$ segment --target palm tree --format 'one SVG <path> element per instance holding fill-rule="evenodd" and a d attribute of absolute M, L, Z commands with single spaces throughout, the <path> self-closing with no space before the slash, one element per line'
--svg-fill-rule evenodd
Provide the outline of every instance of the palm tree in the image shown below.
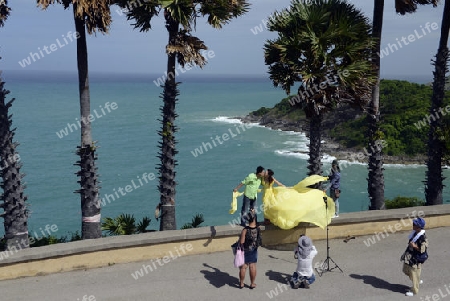
<path fill-rule="evenodd" d="M 384 6 L 384 0 L 374 0 L 373 26 L 372 33 L 375 43 L 375 47 L 372 56 L 373 67 L 376 77 L 376 85 L 372 86 L 371 101 L 368 107 L 368 147 L 369 151 L 368 166 L 368 191 L 370 202 L 369 210 L 380 210 L 385 209 L 384 194 L 384 181 L 382 148 L 380 142 L 383 138 L 383 134 L 380 129 L 380 103 L 379 99 L 380 81 L 380 56 Z M 436 6 L 439 0 L 395 0 L 396 12 L 402 14 L 411 13 L 415 12 L 417 8 L 417 4 L 432 4 Z"/>
<path fill-rule="evenodd" d="M 385 209 L 384 194 L 384 181 L 382 153 L 382 148 L 378 146 L 378 141 L 383 138 L 380 128 L 380 102 L 379 98 L 380 86 L 380 59 L 382 28 L 383 22 L 384 0 L 374 0 L 374 8 L 372 34 L 375 44 L 375 48 L 372 54 L 372 60 L 375 76 L 376 74 L 376 84 L 373 86 L 371 96 L 371 101 L 367 109 L 368 131 L 368 148 L 370 151 L 368 159 L 368 191 L 370 202 L 369 210 L 376 210 Z"/>
<path fill-rule="evenodd" d="M 196 21 L 199 16 L 207 16 L 207 22 L 213 27 L 219 29 L 231 20 L 245 13 L 248 9 L 249 5 L 246 0 L 184 0 L 146 1 L 142 3 L 138 1 L 117 0 L 116 2 L 119 6 L 128 10 L 126 18 L 135 20 L 134 27 L 144 31 L 151 29 L 150 20 L 163 9 L 166 28 L 169 36 L 166 51 L 168 57 L 167 64 L 167 76 L 162 92 L 163 105 L 161 109 L 162 117 L 161 121 L 162 125 L 159 133 L 161 137 L 159 157 L 160 161 L 159 168 L 159 182 L 158 189 L 160 193 L 160 230 L 176 230 L 175 207 L 176 184 L 175 177 L 175 167 L 178 163 L 174 156 L 177 155 L 175 134 L 177 130 L 175 123 L 177 115 L 175 109 L 179 92 L 176 80 L 177 71 L 176 62 L 183 68 L 188 64 L 203 67 L 206 63 L 203 51 L 207 49 L 204 42 L 191 34 L 195 29 Z"/>
<path fill-rule="evenodd" d="M 107 33 L 111 23 L 110 4 L 110 0 L 37 0 L 38 5 L 45 9 L 50 5 L 57 3 L 62 4 L 66 10 L 72 4 L 76 32 L 77 44 L 77 59 L 81 121 L 81 145 L 77 147 L 77 154 L 81 159 L 75 164 L 80 166 L 80 171 L 76 172 L 80 179 L 79 181 L 81 188 L 75 192 L 81 194 L 82 228 L 82 239 L 89 239 L 101 237 L 100 220 L 101 220 L 99 191 L 97 169 L 95 165 L 96 155 L 96 147 L 92 139 L 90 119 L 90 96 L 88 70 L 88 60 L 86 36 L 86 29 L 90 35 L 96 32 Z"/>
<path fill-rule="evenodd" d="M 444 203 L 442 194 L 444 178 L 442 174 L 442 162 L 448 142 L 440 136 L 445 137 L 446 128 L 444 124 L 443 115 L 431 120 L 430 124 L 428 142 L 428 153 L 425 189 L 426 205 L 435 205 Z M 450 70 L 448 69 L 449 57 L 449 50 L 447 46 L 448 42 L 450 27 L 450 0 L 446 0 L 445 2 L 441 27 L 441 34 L 436 59 L 433 63 L 435 67 L 433 86 L 433 92 L 431 100 L 430 115 L 435 117 L 437 112 L 442 109 L 445 92 L 446 78 L 446 73 Z"/>
<path fill-rule="evenodd" d="M 204 219 L 203 214 L 199 213 L 197 213 L 197 214 L 193 216 L 191 222 L 187 223 L 186 223 L 179 229 L 183 229 L 198 228 L 204 221 Z"/>
<path fill-rule="evenodd" d="M 105 231 L 110 235 L 129 235 L 147 232 L 146 228 L 148 227 L 151 221 L 148 217 L 144 217 L 136 226 L 136 218 L 132 215 L 122 213 L 114 219 L 109 217 L 105 218 L 104 222 L 102 224 L 102 230 Z"/>
<path fill-rule="evenodd" d="M 4 88 L 4 83 L 0 72 L 0 175 L 2 179 L 0 186 L 3 191 L 1 198 L 3 202 L 0 206 L 4 211 L 0 215 L 4 220 L 4 227 L 5 231 L 4 242 L 6 250 L 15 250 L 29 247 L 28 230 L 28 212 L 26 204 L 27 197 L 24 194 L 24 185 L 22 184 L 23 174 L 19 173 L 22 165 L 20 162 L 20 157 L 16 151 L 17 144 L 14 140 L 15 129 L 11 129 L 12 121 L 12 115 L 10 115 L 9 109 L 12 105 L 14 98 L 6 103 L 6 97 L 10 92 Z M 8 1 L 5 0 L 0 3 L 0 27 L 3 27 L 9 15 L 10 9 L 8 6 Z"/>
<path fill-rule="evenodd" d="M 324 114 L 333 110 L 336 106 L 346 103 L 363 108 L 367 105 L 373 80 L 371 72 L 370 54 L 373 44 L 370 34 L 371 27 L 367 18 L 352 5 L 343 0 L 292 0 L 290 7 L 280 12 L 275 12 L 268 20 L 268 30 L 278 32 L 278 38 L 274 40 L 268 40 L 265 45 L 265 62 L 269 67 L 270 77 L 276 87 L 281 86 L 289 95 L 291 87 L 297 82 L 301 82 L 298 93 L 290 103 L 304 110 L 309 121 L 309 146 L 308 175 L 321 175 L 321 143 L 322 121 Z"/>

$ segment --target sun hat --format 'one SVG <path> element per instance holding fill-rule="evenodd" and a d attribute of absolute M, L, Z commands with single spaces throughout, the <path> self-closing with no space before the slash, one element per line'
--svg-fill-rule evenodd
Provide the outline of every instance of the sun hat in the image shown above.
<path fill-rule="evenodd" d="M 310 238 L 306 236 L 301 236 L 298 241 L 298 251 L 299 255 L 303 258 L 305 258 L 310 254 L 313 249 L 312 242 Z"/>
<path fill-rule="evenodd" d="M 413 225 L 420 227 L 422 229 L 424 229 L 425 225 L 426 224 L 424 219 L 419 217 L 417 219 L 416 217 L 413 221 Z"/>

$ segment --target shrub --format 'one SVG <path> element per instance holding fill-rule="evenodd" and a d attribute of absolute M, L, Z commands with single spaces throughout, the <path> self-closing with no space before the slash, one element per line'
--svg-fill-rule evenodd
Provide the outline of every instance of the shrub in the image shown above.
<path fill-rule="evenodd" d="M 192 220 L 190 223 L 186 223 L 179 229 L 184 229 L 195 228 L 199 227 L 204 221 L 204 219 L 203 214 L 199 213 L 198 213 L 194 216 L 193 216 Z"/>
<path fill-rule="evenodd" d="M 404 197 L 398 196 L 391 200 L 387 199 L 386 198 L 385 203 L 386 209 L 404 208 L 408 207 L 423 206 L 426 204 L 426 201 L 418 198 L 416 197 Z"/>

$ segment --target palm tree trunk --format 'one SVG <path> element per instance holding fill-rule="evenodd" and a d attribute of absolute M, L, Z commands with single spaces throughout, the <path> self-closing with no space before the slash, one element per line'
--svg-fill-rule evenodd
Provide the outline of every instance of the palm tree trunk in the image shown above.
<path fill-rule="evenodd" d="M 80 157 L 80 161 L 75 164 L 80 166 L 80 171 L 76 173 L 80 178 L 79 182 L 81 187 L 76 193 L 80 193 L 81 197 L 82 227 L 82 238 L 85 239 L 101 238 L 101 222 L 99 192 L 97 170 L 95 164 L 96 156 L 95 152 L 96 148 L 92 141 L 91 132 L 91 126 L 89 118 L 90 112 L 90 100 L 88 70 L 88 60 L 86 36 L 85 23 L 83 18 L 76 15 L 77 4 L 74 2 L 73 7 L 76 30 L 80 36 L 77 40 L 77 56 L 81 121 L 81 146 L 78 147 L 77 153 Z"/>
<path fill-rule="evenodd" d="M 160 230 L 176 230 L 175 203 L 176 186 L 175 175 L 175 167 L 177 162 L 175 159 L 176 151 L 175 146 L 176 142 L 174 134 L 176 133 L 175 120 L 177 116 L 175 112 L 175 107 L 179 93 L 177 88 L 176 79 L 176 53 L 168 53 L 167 78 L 164 86 L 163 97 L 163 107 L 161 108 L 162 116 L 162 129 L 159 133 L 162 139 L 161 148 L 159 155 L 161 162 L 159 166 L 160 182 L 158 187 L 160 194 L 161 213 L 160 218 Z M 178 31 L 179 23 L 173 20 L 169 13 L 165 10 L 166 27 L 169 34 L 169 45 L 173 45 Z"/>
<path fill-rule="evenodd" d="M 376 210 L 385 209 L 384 198 L 384 186 L 383 163 L 382 149 L 377 142 L 380 138 L 380 128 L 379 130 L 380 114 L 379 94 L 380 86 L 380 54 L 383 19 L 384 7 L 384 0 L 375 0 L 374 3 L 373 28 L 373 36 L 376 40 L 376 45 L 372 55 L 372 61 L 377 78 L 376 84 L 372 89 L 372 98 L 368 108 L 368 149 L 371 151 L 368 159 L 368 191 L 370 202 L 369 210 Z"/>
<path fill-rule="evenodd" d="M 4 89 L 4 83 L 0 76 L 0 163 L 0 175 L 2 179 L 0 186 L 3 192 L 0 198 L 3 202 L 0 206 L 4 211 L 0 216 L 4 217 L 5 241 L 5 250 L 16 251 L 29 247 L 28 230 L 27 224 L 28 216 L 28 211 L 26 207 L 26 203 L 27 198 L 24 194 L 24 187 L 22 183 L 23 174 L 20 173 L 21 163 L 20 158 L 15 149 L 18 144 L 13 142 L 14 134 L 14 129 L 11 129 L 12 120 L 9 114 L 9 109 L 12 105 L 13 99 L 5 104 L 6 95 L 10 92 Z"/>
<path fill-rule="evenodd" d="M 323 116 L 315 114 L 310 118 L 309 141 L 310 139 L 309 150 L 309 156 L 308 163 L 309 163 L 308 167 L 309 171 L 308 176 L 313 175 L 322 175 L 321 162 L 321 144 L 322 122 Z"/>
<path fill-rule="evenodd" d="M 434 64 L 435 66 L 433 86 L 433 93 L 431 101 L 430 114 L 431 118 L 428 141 L 428 153 L 425 192 L 426 201 L 426 205 L 435 205 L 444 203 L 442 194 L 443 188 L 443 180 L 445 179 L 442 174 L 442 160 L 445 146 L 445 142 L 441 137 L 443 130 L 443 126 L 442 117 L 437 114 L 442 108 L 445 91 L 445 76 L 448 71 L 449 54 L 449 50 L 447 46 L 449 36 L 450 24 L 450 0 L 446 0 L 444 8 L 439 46 Z"/>

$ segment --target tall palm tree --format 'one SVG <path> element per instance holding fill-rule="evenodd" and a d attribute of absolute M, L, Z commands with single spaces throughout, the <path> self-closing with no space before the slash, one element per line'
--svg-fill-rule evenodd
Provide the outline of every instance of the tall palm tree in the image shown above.
<path fill-rule="evenodd" d="M 367 18 L 351 4 L 343 0 L 292 0 L 290 7 L 280 12 L 275 12 L 268 20 L 268 30 L 278 32 L 278 37 L 274 40 L 268 40 L 265 44 L 265 62 L 269 67 L 270 78 L 275 86 L 281 86 L 289 95 L 291 87 L 297 82 L 301 82 L 297 95 L 291 103 L 304 110 L 309 121 L 309 146 L 308 175 L 321 175 L 321 143 L 322 121 L 324 114 L 333 110 L 336 106 L 346 103 L 363 108 L 367 105 L 373 80 L 370 58 L 371 51 L 373 44 L 371 37 L 371 27 Z"/>
<path fill-rule="evenodd" d="M 206 63 L 203 51 L 207 49 L 204 42 L 191 34 L 195 29 L 196 21 L 199 16 L 207 17 L 207 22 L 213 27 L 219 29 L 233 19 L 245 13 L 248 9 L 249 5 L 246 0 L 182 0 L 147 1 L 137 3 L 137 1 L 117 0 L 116 2 L 119 6 L 128 10 L 126 18 L 136 20 L 134 27 L 144 31 L 151 29 L 151 19 L 163 10 L 166 28 L 169 36 L 166 51 L 168 57 L 167 64 L 167 76 L 162 92 L 163 105 L 161 109 L 162 114 L 160 135 L 161 137 L 159 157 L 160 161 L 159 168 L 159 182 L 158 189 L 160 193 L 160 230 L 176 230 L 175 207 L 176 184 L 175 177 L 175 167 L 178 163 L 174 156 L 177 155 L 175 134 L 177 130 L 175 123 L 177 115 L 175 109 L 179 93 L 177 79 L 176 62 L 183 68 L 188 64 L 203 67 Z"/>
<path fill-rule="evenodd" d="M 439 118 L 431 119 L 429 131 L 428 144 L 428 153 L 425 189 L 426 205 L 435 205 L 444 203 L 442 194 L 444 178 L 442 174 L 442 162 L 447 141 L 440 136 L 445 137 L 446 128 L 444 124 L 443 116 L 439 116 Z M 445 2 L 442 20 L 440 39 L 436 59 L 433 63 L 435 67 L 433 86 L 433 92 L 431 100 L 430 114 L 435 117 L 437 112 L 442 109 L 445 92 L 446 74 L 449 70 L 448 65 L 450 59 L 449 54 L 448 43 L 450 27 L 450 0 L 446 0 Z"/>
<path fill-rule="evenodd" d="M 379 98 L 380 82 L 380 61 L 381 43 L 384 8 L 384 0 L 374 0 L 373 23 L 372 33 L 375 43 L 375 47 L 372 56 L 373 67 L 376 77 L 376 85 L 372 86 L 371 101 L 368 107 L 368 147 L 369 151 L 368 166 L 368 191 L 370 202 L 369 210 L 380 210 L 385 209 L 384 196 L 384 183 L 382 147 L 379 141 L 383 138 L 383 134 L 380 129 L 380 102 Z M 432 4 L 436 6 L 439 0 L 395 0 L 395 4 L 396 12 L 403 15 L 407 13 L 414 13 L 417 9 L 417 4 L 425 5 L 426 4 Z"/>
<path fill-rule="evenodd" d="M 82 239 L 89 239 L 101 237 L 101 223 L 99 189 L 98 182 L 97 168 L 94 161 L 97 159 L 96 151 L 96 147 L 92 139 L 90 119 L 90 97 L 88 67 L 88 59 L 86 35 L 86 31 L 90 34 L 97 32 L 107 33 L 111 23 L 110 4 L 110 0 L 37 0 L 38 5 L 45 9 L 50 5 L 55 3 L 62 4 L 66 10 L 72 4 L 75 26 L 77 37 L 77 60 L 79 89 L 81 124 L 81 145 L 77 147 L 77 154 L 81 159 L 75 164 L 80 166 L 80 171 L 76 172 L 80 178 L 79 182 L 81 187 L 77 192 L 81 194 L 82 228 Z"/>
<path fill-rule="evenodd" d="M 382 153 L 382 148 L 378 147 L 378 142 L 383 136 L 379 127 L 380 125 L 380 102 L 379 98 L 380 84 L 380 59 L 382 28 L 383 22 L 384 0 L 374 0 L 374 9 L 372 30 L 372 34 L 375 44 L 375 48 L 372 54 L 372 60 L 375 76 L 376 74 L 376 84 L 373 86 L 371 96 L 371 101 L 367 109 L 368 131 L 368 149 L 371 151 L 368 159 L 368 191 L 370 202 L 369 210 L 376 210 L 385 209 L 384 196 L 384 181 Z"/>
<path fill-rule="evenodd" d="M 20 172 L 21 165 L 20 161 L 20 157 L 16 151 L 17 144 L 14 140 L 15 129 L 11 129 L 12 121 L 12 115 L 10 115 L 9 109 L 12 105 L 14 98 L 6 102 L 6 97 L 10 92 L 4 88 L 4 83 L 0 73 L 0 175 L 2 179 L 0 186 L 3 191 L 0 198 L 3 202 L 0 206 L 3 210 L 0 216 L 4 218 L 4 226 L 5 232 L 4 241 L 6 250 L 17 250 L 29 247 L 28 230 L 28 212 L 26 204 L 27 197 L 24 194 L 24 186 L 22 182 L 23 176 Z M 3 27 L 5 22 L 9 16 L 10 8 L 7 0 L 0 2 L 0 27 Z"/>

